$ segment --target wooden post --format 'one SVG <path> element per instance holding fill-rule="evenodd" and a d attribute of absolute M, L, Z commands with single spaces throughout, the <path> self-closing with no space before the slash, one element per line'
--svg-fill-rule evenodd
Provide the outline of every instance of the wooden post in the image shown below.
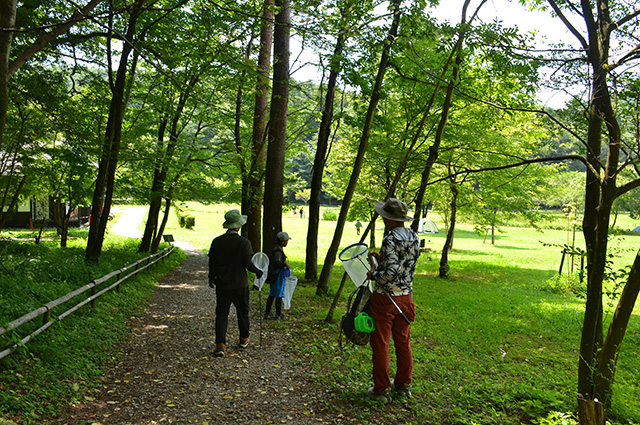
<path fill-rule="evenodd" d="M 566 253 L 566 249 L 563 249 L 562 251 L 562 255 L 561 262 L 559 268 L 559 275 L 561 275 L 564 261 Z"/>
<path fill-rule="evenodd" d="M 121 277 L 121 268 L 119 272 L 116 276 L 116 280 L 119 281 Z M 120 282 L 116 287 L 116 292 L 119 293 L 121 288 L 119 287 L 121 287 Z"/>
<path fill-rule="evenodd" d="M 45 313 L 43 315 L 43 326 L 50 321 L 51 312 L 50 308 L 47 307 L 47 309 Z"/>

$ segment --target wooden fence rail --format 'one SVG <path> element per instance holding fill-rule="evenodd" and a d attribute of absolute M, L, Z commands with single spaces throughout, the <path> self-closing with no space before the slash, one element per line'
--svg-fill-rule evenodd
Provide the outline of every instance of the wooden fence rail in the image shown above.
<path fill-rule="evenodd" d="M 118 292 L 120 291 L 120 284 L 129 278 L 142 271 L 166 257 L 172 253 L 175 245 L 171 244 L 170 246 L 155 254 L 148 256 L 120 269 L 114 271 L 100 278 L 93 280 L 87 284 L 55 300 L 49 302 L 37 309 L 28 313 L 17 319 L 11 322 L 5 327 L 0 327 L 0 336 L 6 333 L 14 330 L 40 316 L 43 316 L 43 325 L 16 343 L 0 352 L 0 359 L 6 357 L 19 347 L 24 345 L 29 342 L 32 338 L 43 332 L 56 321 L 51 319 L 52 309 L 90 290 L 91 294 L 86 298 L 66 311 L 56 317 L 56 320 L 60 321 L 86 304 L 91 303 L 91 307 L 94 308 L 96 299 L 105 293 L 114 289 Z M 98 291 L 98 287 L 114 277 L 116 277 L 116 281 L 110 285 Z M 127 273 L 123 277 L 123 273 Z"/>

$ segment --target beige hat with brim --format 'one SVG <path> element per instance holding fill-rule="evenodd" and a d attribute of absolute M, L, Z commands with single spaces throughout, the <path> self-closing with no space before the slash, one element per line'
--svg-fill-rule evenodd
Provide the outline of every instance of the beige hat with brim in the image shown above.
<path fill-rule="evenodd" d="M 232 229 L 236 229 L 242 227 L 247 221 L 247 215 L 241 215 L 239 210 L 229 210 L 225 215 L 225 221 L 223 224 L 223 228 Z"/>
<path fill-rule="evenodd" d="M 408 211 L 408 206 L 403 202 L 397 199 L 393 198 L 389 198 L 384 202 L 376 202 L 375 207 L 376 212 L 384 218 L 394 221 L 413 221 L 413 218 L 406 215 Z"/>

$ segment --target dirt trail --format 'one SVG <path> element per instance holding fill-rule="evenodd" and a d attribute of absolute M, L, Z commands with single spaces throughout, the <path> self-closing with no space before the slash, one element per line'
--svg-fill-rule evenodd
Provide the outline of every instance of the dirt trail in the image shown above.
<path fill-rule="evenodd" d="M 251 344 L 245 349 L 237 349 L 238 332 L 235 310 L 230 314 L 227 353 L 223 358 L 213 358 L 214 338 L 215 292 L 207 286 L 208 267 L 206 255 L 189 249 L 191 255 L 178 267 L 160 281 L 145 313 L 132 321 L 132 331 L 122 347 L 122 356 L 106 371 L 101 387 L 87 395 L 81 403 L 64 407 L 58 416 L 49 423 L 66 424 L 140 425 L 166 423 L 181 424 L 298 424 L 345 423 L 345 417 L 337 418 L 326 409 L 327 394 L 308 380 L 303 361 L 285 347 L 293 321 L 263 321 L 262 346 L 259 341 L 259 312 L 253 307 L 251 314 Z"/>

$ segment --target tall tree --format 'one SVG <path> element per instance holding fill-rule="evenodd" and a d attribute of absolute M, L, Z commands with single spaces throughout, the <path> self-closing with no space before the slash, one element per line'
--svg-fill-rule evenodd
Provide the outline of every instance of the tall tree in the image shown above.
<path fill-rule="evenodd" d="M 604 407 L 610 405 L 617 360 L 628 323 L 640 289 L 640 252 L 634 261 L 605 337 L 603 318 L 603 286 L 607 264 L 607 251 L 611 210 L 615 199 L 640 186 L 640 177 L 636 163 L 637 156 L 624 158 L 624 151 L 637 152 L 637 146 L 627 146 L 621 136 L 619 120 L 612 98 L 610 80 L 615 74 L 617 82 L 624 81 L 620 76 L 626 73 L 640 57 L 637 41 L 631 34 L 637 34 L 640 23 L 640 8 L 631 11 L 627 2 L 606 0 L 582 1 L 578 5 L 552 0 L 547 0 L 546 4 L 574 37 L 579 46 L 580 60 L 588 66 L 589 76 L 586 139 L 576 135 L 586 150 L 587 163 L 583 228 L 587 254 L 587 296 L 581 337 L 578 373 L 578 408 L 581 424 L 605 424 Z M 627 166 L 634 170 L 634 178 L 619 183 L 618 178 Z M 570 62 L 577 58 L 563 56 L 568 72 L 576 67 Z M 582 25 L 573 25 L 573 20 L 580 20 Z M 615 43 L 615 54 L 611 46 Z"/>
<path fill-rule="evenodd" d="M 144 38 L 144 31 L 139 32 L 137 27 L 138 19 L 143 12 L 144 0 L 136 0 L 128 10 L 129 14 L 126 31 L 123 38 L 123 44 L 115 80 L 111 85 L 112 96 L 105 135 L 102 145 L 92 204 L 91 221 L 85 256 L 88 261 L 98 261 L 101 254 L 108 218 L 112 201 L 116 171 L 121 142 L 123 120 L 126 103 L 125 92 L 127 85 L 133 84 L 138 58 L 138 52 L 133 53 L 133 61 L 129 58 L 134 49 L 134 43 Z M 107 48 L 111 51 L 111 37 L 115 28 L 109 27 L 110 35 Z M 110 69 L 113 63 L 109 61 Z"/>
<path fill-rule="evenodd" d="M 181 129 L 180 123 L 188 97 L 192 94 L 201 74 L 196 70 L 187 74 L 176 102 L 176 106 L 172 115 L 165 114 L 160 121 L 158 131 L 158 150 L 154 170 L 153 180 L 151 186 L 151 200 L 144 232 L 139 248 L 139 252 L 147 252 L 150 250 L 154 237 L 159 239 L 163 235 L 158 230 L 158 219 L 164 196 L 166 179 L 177 147 Z M 165 133 L 168 129 L 168 141 L 165 148 Z"/>
<path fill-rule="evenodd" d="M 263 250 L 268 250 L 275 241 L 276 234 L 282 230 L 282 215 L 284 176 L 284 166 L 287 130 L 287 116 L 289 97 L 289 66 L 290 16 L 290 0 L 277 0 L 275 4 L 277 11 L 275 16 L 274 43 L 273 89 L 272 90 L 265 176 L 263 235 Z"/>
<path fill-rule="evenodd" d="M 269 81 L 273 33 L 274 5 L 273 0 L 264 0 L 262 11 L 257 68 L 257 76 L 250 153 L 250 161 L 247 178 L 246 199 L 246 207 L 245 212 L 248 217 L 247 236 L 251 242 L 254 252 L 260 251 L 261 247 L 262 225 L 262 208 L 265 159 L 265 137 L 268 119 Z"/>
<path fill-rule="evenodd" d="M 347 1 L 344 5 L 340 6 L 341 23 L 333 53 L 329 63 L 329 76 L 321 118 L 314 160 L 309 203 L 308 227 L 306 245 L 305 280 L 312 281 L 317 281 L 317 255 L 318 235 L 320 216 L 320 202 L 322 190 L 322 184 L 332 120 L 333 120 L 334 101 L 345 41 L 347 36 L 347 14 L 352 8 L 351 1 Z"/>
<path fill-rule="evenodd" d="M 316 293 L 320 295 L 327 294 L 332 270 L 340 244 L 351 200 L 356 187 L 366 152 L 373 121 L 381 94 L 384 77 L 387 67 L 391 48 L 397 35 L 400 22 L 401 12 L 400 8 L 401 0 L 394 0 L 389 4 L 389 9 L 392 16 L 392 20 L 387 37 L 384 43 L 376 77 L 364 122 L 357 155 L 354 162 L 352 174 L 346 191 L 343 197 L 343 201 L 331 245 L 328 249 L 317 286 Z"/>

